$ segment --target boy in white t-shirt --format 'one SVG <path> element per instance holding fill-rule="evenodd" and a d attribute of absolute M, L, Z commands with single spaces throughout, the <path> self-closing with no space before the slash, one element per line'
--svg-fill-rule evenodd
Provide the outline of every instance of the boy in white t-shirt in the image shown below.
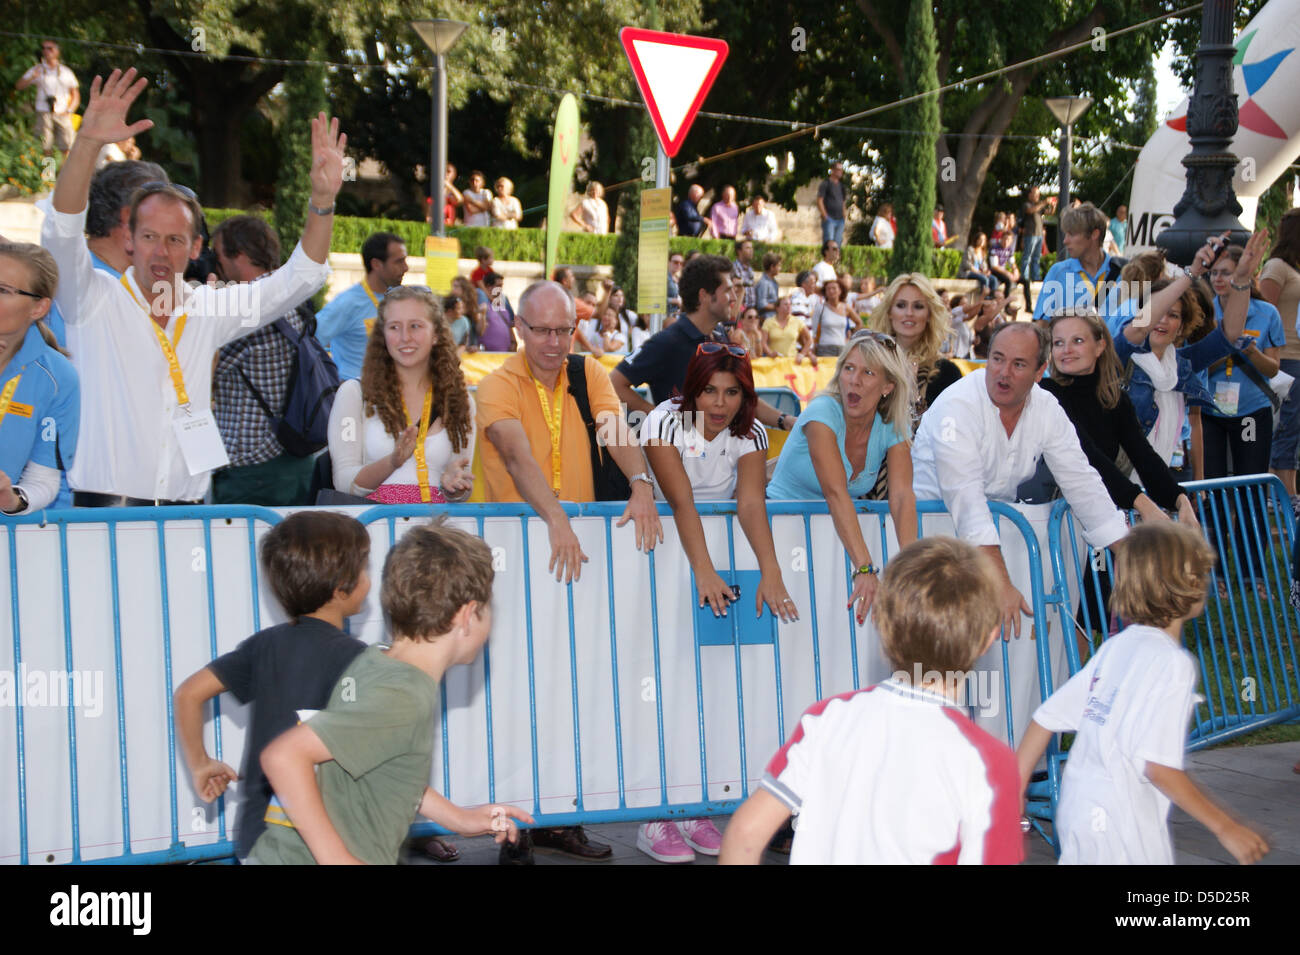
<path fill-rule="evenodd" d="M 1132 625 L 1103 643 L 1084 667 L 1037 710 L 1017 752 L 1023 785 L 1027 783 L 1054 732 L 1077 731 L 1066 766 L 1055 820 L 1063 864 L 1171 864 L 1175 861 L 1166 819 L 1171 801 L 1211 830 L 1230 853 L 1242 864 L 1255 862 L 1269 850 L 1265 840 L 1214 804 L 1183 771 L 1187 729 L 1198 673 L 1196 658 L 1180 646 L 1183 625 L 1203 611 L 1214 554 L 1199 532 L 1179 524 L 1164 522 L 1140 525 L 1116 546 L 1116 577 L 1110 609 Z"/>
<path fill-rule="evenodd" d="M 720 863 L 756 864 L 771 837 L 794 813 L 797 818 L 790 864 L 979 864 L 1017 864 L 1023 857 L 1015 760 L 1010 748 L 973 725 L 961 704 L 973 664 L 998 635 L 997 580 L 989 560 L 973 546 L 949 537 L 921 539 L 898 552 L 887 564 L 873 611 L 883 650 L 898 670 L 890 682 L 816 703 L 805 712 L 787 744 L 773 757 L 760 787 L 733 816 L 724 836 Z"/>

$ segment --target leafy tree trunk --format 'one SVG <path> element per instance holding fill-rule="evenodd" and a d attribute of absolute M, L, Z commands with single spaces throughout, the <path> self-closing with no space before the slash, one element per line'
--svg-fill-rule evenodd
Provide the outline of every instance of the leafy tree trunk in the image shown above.
<path fill-rule="evenodd" d="M 325 86 L 325 68 L 313 66 L 297 68 L 287 74 L 284 84 L 287 106 L 282 126 L 278 133 L 280 148 L 280 166 L 276 184 L 274 207 L 274 223 L 282 248 L 286 255 L 296 244 L 301 234 L 310 197 L 311 137 L 310 119 L 328 108 Z M 318 59 L 315 47 L 306 47 L 303 52 L 303 59 Z"/>
<path fill-rule="evenodd" d="M 905 107 L 902 127 L 916 134 L 903 137 L 899 152 L 899 176 L 895 207 L 899 224 L 891 264 L 892 275 L 908 272 L 931 273 L 933 246 L 930 225 L 935 202 L 936 161 L 934 143 L 940 127 L 938 98 L 927 96 Z M 911 0 L 903 51 L 904 97 L 937 89 L 937 43 L 930 0 Z"/>
<path fill-rule="evenodd" d="M 193 110 L 193 128 L 198 147 L 200 182 L 197 190 L 202 201 L 209 206 L 230 207 L 241 205 L 242 200 L 240 131 L 244 117 L 286 74 L 283 66 L 263 66 L 240 62 L 162 54 L 168 70 L 175 75 Z M 195 39 L 181 34 L 159 13 L 154 12 L 152 0 L 137 0 L 138 10 L 146 22 L 151 45 L 166 50 L 194 52 Z M 250 51 L 237 47 L 230 52 L 246 53 Z"/>

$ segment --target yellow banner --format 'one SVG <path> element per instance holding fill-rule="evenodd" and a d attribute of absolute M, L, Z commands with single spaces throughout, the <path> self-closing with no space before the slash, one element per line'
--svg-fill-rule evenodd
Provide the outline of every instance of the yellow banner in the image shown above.
<path fill-rule="evenodd" d="M 667 262 L 669 254 L 669 224 L 670 188 L 646 189 L 641 192 L 640 228 L 638 247 L 637 310 L 645 315 L 666 313 L 667 287 Z"/>
<path fill-rule="evenodd" d="M 428 235 L 425 240 L 426 278 L 429 289 L 441 295 L 449 294 L 452 281 L 458 274 L 459 240 Z"/>

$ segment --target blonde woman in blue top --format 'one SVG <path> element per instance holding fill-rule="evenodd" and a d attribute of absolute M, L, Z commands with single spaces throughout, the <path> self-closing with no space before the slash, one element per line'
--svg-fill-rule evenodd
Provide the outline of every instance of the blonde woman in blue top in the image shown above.
<path fill-rule="evenodd" d="M 70 466 L 75 449 L 79 419 L 79 381 L 75 370 L 42 320 L 49 314 L 58 281 L 58 268 L 51 254 L 38 245 L 0 240 L 0 511 L 9 515 L 47 508 L 59 494 L 61 472 Z"/>
<path fill-rule="evenodd" d="M 864 329 L 851 336 L 824 391 L 809 402 L 784 445 L 766 495 L 773 500 L 826 500 L 838 535 L 855 568 L 850 599 L 859 623 L 864 623 L 877 589 L 878 568 L 863 536 L 853 501 L 870 493 L 882 463 L 888 461 L 888 500 L 900 548 L 917 540 L 916 499 L 912 489 L 911 414 L 915 390 L 915 376 L 903 360 L 894 337 Z"/>

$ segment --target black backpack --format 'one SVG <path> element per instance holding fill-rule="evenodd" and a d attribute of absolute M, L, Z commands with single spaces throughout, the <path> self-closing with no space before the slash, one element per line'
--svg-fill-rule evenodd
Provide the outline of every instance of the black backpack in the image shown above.
<path fill-rule="evenodd" d="M 278 413 L 271 408 L 241 368 L 239 373 L 255 399 L 270 419 L 277 439 L 287 453 L 297 457 L 308 457 L 327 445 L 329 416 L 340 381 L 335 363 L 315 335 L 316 320 L 309 303 L 303 303 L 297 310 L 304 320 L 302 333 L 297 332 L 285 316 L 270 324 L 296 349 L 283 404 Z"/>
<path fill-rule="evenodd" d="M 573 395 L 587 430 L 595 496 L 598 501 L 619 500 L 627 501 L 631 493 L 630 484 L 610 453 L 598 440 L 597 427 L 590 408 L 585 371 L 586 356 L 582 354 L 571 354 L 567 356 L 569 384 L 569 393 Z"/>

